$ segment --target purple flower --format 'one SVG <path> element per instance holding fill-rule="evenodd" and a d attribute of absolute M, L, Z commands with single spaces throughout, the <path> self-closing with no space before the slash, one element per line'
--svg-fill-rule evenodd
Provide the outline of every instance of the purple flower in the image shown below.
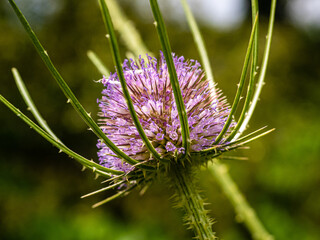
<path fill-rule="evenodd" d="M 147 60 L 140 57 L 138 61 L 125 60 L 123 66 L 124 75 L 135 109 L 145 133 L 160 155 L 169 159 L 183 152 L 179 117 L 171 86 L 167 67 L 162 53 L 159 61 L 147 55 Z M 190 132 L 191 151 L 197 151 L 212 147 L 215 140 L 222 129 L 229 113 L 229 108 L 222 94 L 209 84 L 210 80 L 206 79 L 204 73 L 200 68 L 200 64 L 196 60 L 187 61 L 182 57 L 173 55 L 174 62 L 187 113 Z M 124 98 L 116 72 L 108 78 L 103 77 L 102 82 L 105 88 L 102 92 L 103 96 L 99 101 L 99 123 L 105 134 L 123 151 L 132 158 L 138 160 L 148 160 L 153 159 L 140 137 L 132 120 Z M 99 140 L 97 146 L 99 150 L 98 154 L 101 165 L 117 170 L 128 172 L 134 168 L 115 156 L 107 146 Z"/>

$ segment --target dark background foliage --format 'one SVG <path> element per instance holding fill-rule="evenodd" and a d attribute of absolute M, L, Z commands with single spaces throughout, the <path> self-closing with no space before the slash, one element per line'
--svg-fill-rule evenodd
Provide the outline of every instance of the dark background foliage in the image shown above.
<path fill-rule="evenodd" d="M 249 150 L 237 151 L 236 156 L 248 156 L 250 161 L 227 161 L 233 177 L 267 228 L 278 239 L 320 240 L 320 195 L 319 126 L 320 30 L 298 28 L 288 21 L 285 13 L 286 1 L 279 1 L 269 66 L 265 86 L 257 109 L 250 125 L 251 130 L 267 125 L 276 128 L 275 132 L 251 144 Z M 0 239 L 154 239 L 191 239 L 192 234 L 184 230 L 179 211 L 171 208 L 172 204 L 169 199 L 172 194 L 164 182 L 156 183 L 142 197 L 136 192 L 96 209 L 91 209 L 91 205 L 109 194 L 105 193 L 83 200 L 79 197 L 100 187 L 100 179 L 94 181 L 94 175 L 87 171 L 81 173 L 80 166 L 46 142 L 1 104 L 0 109 Z M 52 6 L 42 6 L 44 1 L 38 1 L 43 10 L 37 12 L 36 5 L 20 4 L 56 66 L 87 110 L 95 115 L 97 111 L 96 101 L 101 91 L 101 86 L 93 81 L 102 78 L 86 56 L 87 49 L 95 50 L 109 68 L 113 69 L 108 45 L 104 37 L 105 32 L 96 1 L 69 1 L 58 1 Z M 72 149 L 90 158 L 96 158 L 96 137 L 90 133 L 70 106 L 41 61 L 6 1 L 0 1 L 0 93 L 29 115 L 15 85 L 10 70 L 12 66 L 18 68 L 42 114 L 59 137 Z M 219 31 L 207 26 L 201 28 L 208 48 L 216 80 L 228 99 L 232 101 L 241 69 L 250 30 L 250 14 L 243 24 L 231 31 Z M 250 239 L 250 235 L 242 224 L 238 224 L 232 207 L 210 174 L 204 171 L 199 178 L 199 185 L 210 203 L 211 215 L 216 219 L 215 230 L 222 239 Z M 173 22 L 168 22 L 169 33 L 173 50 L 179 55 L 183 55 L 187 58 L 199 59 L 191 36 L 187 29 Z M 152 22 L 140 17 L 126 1 L 124 5 L 125 10 L 141 33 L 146 44 L 156 54 L 160 47 Z M 264 43 L 269 5 L 262 1 L 261 43 Z"/>

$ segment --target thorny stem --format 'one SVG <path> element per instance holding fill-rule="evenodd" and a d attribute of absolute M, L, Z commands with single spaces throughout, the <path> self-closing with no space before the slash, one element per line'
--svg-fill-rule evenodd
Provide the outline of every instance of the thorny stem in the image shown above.
<path fill-rule="evenodd" d="M 102 16 L 108 33 L 107 37 L 110 43 L 110 46 L 112 51 L 112 55 L 114 62 L 116 66 L 117 72 L 122 89 L 123 95 L 125 99 L 131 116 L 135 126 L 140 136 L 150 153 L 159 161 L 165 162 L 169 161 L 165 159 L 160 156 L 160 154 L 156 150 L 148 138 L 141 124 L 137 114 L 134 107 L 127 85 L 122 68 L 121 63 L 121 59 L 118 45 L 113 25 L 108 8 L 104 0 L 99 0 Z"/>
<path fill-rule="evenodd" d="M 171 48 L 167 32 L 162 15 L 159 8 L 157 0 L 150 0 L 150 4 L 153 14 L 155 20 L 155 24 L 163 51 L 163 54 L 165 58 L 168 69 L 170 80 L 179 117 L 181 127 L 182 143 L 184 149 L 184 153 L 182 154 L 183 158 L 189 155 L 190 147 L 190 133 L 187 115 L 186 110 L 183 99 L 175 67 L 173 61 Z"/>
<path fill-rule="evenodd" d="M 268 32 L 266 38 L 265 48 L 262 61 L 261 71 L 258 80 L 256 89 L 251 103 L 249 107 L 249 109 L 245 116 L 244 120 L 238 132 L 233 139 L 234 140 L 238 138 L 245 130 L 252 116 L 261 93 L 262 88 L 264 84 L 264 81 L 266 73 L 270 51 L 274 23 L 276 6 L 276 0 L 272 0 L 271 3 L 270 15 L 269 19 Z"/>
<path fill-rule="evenodd" d="M 234 99 L 232 106 L 227 119 L 225 123 L 223 128 L 215 140 L 216 141 L 212 144 L 214 145 L 218 144 L 223 138 L 228 130 L 229 126 L 230 126 L 235 113 L 240 101 L 242 92 L 246 78 L 247 72 L 249 66 L 249 62 L 251 55 L 254 40 L 255 32 L 257 28 L 258 24 L 258 14 L 255 19 L 254 25 L 253 25 L 248 46 L 242 71 L 235 98 Z"/>
<path fill-rule="evenodd" d="M 247 116 L 247 112 L 250 106 L 255 86 L 257 72 L 258 56 L 258 35 L 259 27 L 257 24 L 256 30 L 254 36 L 254 40 L 252 52 L 252 56 L 251 69 L 248 87 L 247 91 L 247 95 L 239 118 L 235 127 L 232 131 L 230 135 L 228 136 L 227 141 L 231 141 L 239 131 L 244 121 Z M 255 19 L 258 13 L 258 1 L 256 0 L 252 0 L 252 25 L 254 25 Z"/>
<path fill-rule="evenodd" d="M 185 221 L 195 233 L 195 238 L 202 240 L 208 240 L 217 239 L 212 229 L 212 220 L 207 216 L 207 212 L 204 208 L 204 204 L 203 200 L 200 195 L 195 186 L 192 174 L 192 170 L 190 168 L 186 167 L 177 164 L 172 167 L 171 174 L 170 176 L 174 185 L 176 191 L 177 203 L 177 207 L 183 208 L 185 215 Z"/>
<path fill-rule="evenodd" d="M 235 182 L 234 182 L 226 169 L 226 165 L 220 163 L 216 160 L 215 164 L 210 165 L 208 168 L 232 204 L 236 212 L 241 215 L 243 221 L 252 235 L 254 239 L 266 240 L 273 239 L 271 235 L 265 230 L 262 224 L 256 215 L 253 208 L 251 208 L 249 204 L 239 190 Z M 263 59 L 262 69 L 253 101 L 251 103 L 252 93 L 254 80 L 258 56 L 258 25 L 255 35 L 253 50 L 253 55 L 250 86 L 248 92 L 248 98 L 245 105 L 251 104 L 248 111 L 248 106 L 245 106 L 243 112 L 248 114 L 241 114 L 241 123 L 239 131 L 235 131 L 236 136 L 232 135 L 233 141 L 239 138 L 245 129 L 255 108 L 257 100 L 261 92 L 262 84 L 264 79 L 270 50 L 270 46 L 274 22 L 274 18 L 276 5 L 276 0 L 272 0 L 269 24 L 266 47 Z M 258 0 L 252 0 L 252 20 L 256 17 L 258 10 Z M 201 34 L 191 27 L 194 36 Z M 186 16 L 192 15 L 191 11 L 188 13 L 185 8 Z M 197 41 L 196 43 L 199 49 L 200 47 Z M 187 21 L 191 21 L 189 16 Z M 182 0 L 180 1 L 184 2 L 186 1 Z"/>

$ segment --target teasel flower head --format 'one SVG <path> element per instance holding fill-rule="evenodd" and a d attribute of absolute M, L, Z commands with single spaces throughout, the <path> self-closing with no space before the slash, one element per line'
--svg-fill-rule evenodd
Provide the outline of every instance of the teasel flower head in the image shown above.
<path fill-rule="evenodd" d="M 182 138 L 179 117 L 169 77 L 167 65 L 161 52 L 160 60 L 147 55 L 146 60 L 140 56 L 138 60 L 125 60 L 123 64 L 124 76 L 137 114 L 141 124 L 148 138 L 161 157 L 174 161 L 179 161 L 179 157 L 186 151 L 182 146 Z M 193 59 L 188 61 L 183 57 L 179 57 L 173 54 L 174 63 L 187 114 L 190 134 L 190 156 L 199 152 L 217 146 L 221 153 L 226 138 L 214 144 L 217 137 L 224 126 L 230 111 L 229 106 L 222 94 L 206 77 L 199 63 Z M 117 73 L 113 73 L 108 78 L 104 77 L 101 81 L 104 86 L 102 93 L 102 98 L 98 100 L 100 110 L 99 115 L 100 126 L 106 135 L 125 153 L 135 160 L 157 164 L 155 160 L 142 141 L 130 115 L 120 84 Z M 133 171 L 135 167 L 123 161 L 115 155 L 100 139 L 97 145 L 99 149 L 98 155 L 101 165 L 116 170 L 127 172 Z M 235 122 L 232 122 L 226 133 L 227 135 L 233 127 Z M 191 164 L 196 158 L 190 158 Z"/>

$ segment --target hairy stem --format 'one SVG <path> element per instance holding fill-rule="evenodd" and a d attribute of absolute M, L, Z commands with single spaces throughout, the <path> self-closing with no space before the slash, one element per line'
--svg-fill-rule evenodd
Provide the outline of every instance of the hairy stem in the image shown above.
<path fill-rule="evenodd" d="M 177 164 L 172 167 L 170 176 L 176 191 L 176 198 L 177 207 L 181 207 L 185 212 L 185 221 L 188 226 L 192 228 L 195 234 L 196 239 L 205 240 L 209 240 L 216 239 L 214 232 L 212 230 L 212 220 L 207 216 L 207 212 L 204 208 L 204 202 L 196 188 L 194 182 L 191 169 Z"/>

